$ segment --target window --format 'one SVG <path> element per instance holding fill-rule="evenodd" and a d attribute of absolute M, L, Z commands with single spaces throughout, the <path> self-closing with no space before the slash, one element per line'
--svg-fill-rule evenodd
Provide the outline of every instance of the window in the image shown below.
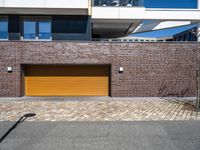
<path fill-rule="evenodd" d="M 59 33 L 63 34 L 68 33 L 66 34 L 75 33 L 81 34 L 79 33 L 85 33 L 87 32 L 88 20 L 88 16 L 53 16 L 53 33 Z"/>
<path fill-rule="evenodd" d="M 0 40 L 8 40 L 8 19 L 5 17 L 0 17 Z"/>
<path fill-rule="evenodd" d="M 142 6 L 143 4 L 143 0 L 93 0 L 93 5 L 96 6 L 105 6 L 103 7 L 108 6 L 115 6 L 113 7 L 117 6 L 115 7 L 120 6 Z"/>
<path fill-rule="evenodd" d="M 24 20 L 24 28 L 23 32 L 24 34 L 23 38 L 26 39 L 35 39 L 36 37 L 36 21 L 30 21 L 26 20 L 25 22 Z"/>
<path fill-rule="evenodd" d="M 52 39 L 51 32 L 52 34 L 51 29 L 51 19 L 47 18 L 37 17 L 24 17 L 22 20 L 22 25 L 23 29 L 22 38 L 24 40 L 50 40 Z"/>
<path fill-rule="evenodd" d="M 49 21 L 39 21 L 39 39 L 51 39 L 51 22 Z"/>

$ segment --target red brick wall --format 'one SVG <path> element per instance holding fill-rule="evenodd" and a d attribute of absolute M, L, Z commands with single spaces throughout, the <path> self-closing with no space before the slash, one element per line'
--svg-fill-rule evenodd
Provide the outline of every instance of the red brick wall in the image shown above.
<path fill-rule="evenodd" d="M 85 42 L 10 42 L 0 42 L 0 97 L 10 97 L 21 96 L 22 91 L 20 74 L 22 64 L 67 64 L 65 65 L 74 64 L 111 64 L 111 96 L 117 97 L 123 96 L 127 97 L 136 96 L 195 96 L 196 92 L 196 65 L 197 43 L 107 43 L 93 42 L 89 43 Z M 12 66 L 15 70 L 11 73 L 7 73 L 6 70 L 7 66 Z M 118 67 L 124 67 L 124 73 L 118 73 Z"/>

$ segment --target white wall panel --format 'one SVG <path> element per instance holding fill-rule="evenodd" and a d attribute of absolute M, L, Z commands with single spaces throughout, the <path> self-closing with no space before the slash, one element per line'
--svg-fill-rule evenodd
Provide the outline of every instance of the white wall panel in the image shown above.
<path fill-rule="evenodd" d="M 46 7 L 49 8 L 88 8 L 88 0 L 46 0 Z"/>
<path fill-rule="evenodd" d="M 20 8 L 18 7 L 25 8 L 57 8 L 76 8 L 87 9 L 88 7 L 88 0 L 0 0 L 0 7 L 15 7 Z"/>
<path fill-rule="evenodd" d="M 33 7 L 31 8 L 40 7 L 38 8 L 44 7 L 44 4 L 45 0 L 4 0 L 4 7 Z"/>
<path fill-rule="evenodd" d="M 93 7 L 92 10 L 92 17 L 98 19 L 120 19 L 120 14 L 119 14 L 120 12 L 118 7 Z"/>
<path fill-rule="evenodd" d="M 92 10 L 92 18 L 95 19 L 116 19 L 135 20 L 162 20 L 181 21 L 179 20 L 186 21 L 193 20 L 195 21 L 200 20 L 200 10 L 194 9 L 146 9 L 142 7 L 136 8 L 130 8 L 122 7 L 118 8 L 108 7 L 93 7 Z"/>
<path fill-rule="evenodd" d="M 120 8 L 120 18 L 127 19 L 139 19 L 156 20 L 172 20 L 176 21 L 184 20 L 182 21 L 195 20 L 200 20 L 200 10 L 194 9 L 148 9 L 124 8 Z"/>
<path fill-rule="evenodd" d="M 0 0 L 0 7 L 3 7 L 4 0 Z"/>

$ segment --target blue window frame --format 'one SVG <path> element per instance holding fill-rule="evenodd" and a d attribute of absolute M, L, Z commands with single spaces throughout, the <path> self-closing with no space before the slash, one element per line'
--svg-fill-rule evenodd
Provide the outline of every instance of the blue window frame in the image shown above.
<path fill-rule="evenodd" d="M 22 21 L 23 31 L 22 35 L 23 35 L 22 39 L 25 40 L 50 40 L 52 39 L 51 22 L 51 18 L 45 17 L 23 17 Z"/>
<path fill-rule="evenodd" d="M 0 16 L 0 40 L 8 40 L 8 19 L 6 17 L 2 17 L 2 19 Z"/>

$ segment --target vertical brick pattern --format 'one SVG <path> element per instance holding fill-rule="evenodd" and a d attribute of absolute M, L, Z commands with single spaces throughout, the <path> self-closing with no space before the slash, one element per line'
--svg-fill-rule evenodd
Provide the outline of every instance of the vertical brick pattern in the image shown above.
<path fill-rule="evenodd" d="M 111 96 L 116 97 L 148 96 L 195 96 L 196 92 L 196 82 L 197 52 L 197 43 L 112 43 L 90 42 L 92 43 L 84 42 L 62 42 L 0 42 L 0 97 L 19 97 L 21 92 L 21 81 L 20 77 L 21 67 L 22 64 L 60 64 L 64 65 L 85 64 L 111 64 Z M 6 72 L 7 65 L 14 68 L 13 72 L 11 73 Z M 124 73 L 118 73 L 118 67 L 124 67 Z"/>

